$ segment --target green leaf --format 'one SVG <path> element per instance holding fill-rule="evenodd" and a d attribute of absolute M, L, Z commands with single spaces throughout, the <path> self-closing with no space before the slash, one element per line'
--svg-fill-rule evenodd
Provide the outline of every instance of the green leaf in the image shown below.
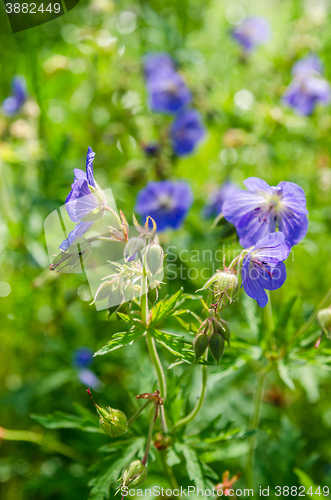
<path fill-rule="evenodd" d="M 83 418 L 73 415 L 60 412 L 54 412 L 54 414 L 50 414 L 46 416 L 33 414 L 30 416 L 41 425 L 45 427 L 50 429 L 69 428 L 73 428 L 81 430 L 86 432 L 99 433 L 103 434 L 102 429 L 98 426 L 92 426 Z"/>
<path fill-rule="evenodd" d="M 166 461 L 170 468 L 171 467 L 180 463 L 181 461 L 179 457 L 172 446 L 167 449 L 166 460 Z"/>
<path fill-rule="evenodd" d="M 123 320 L 128 323 L 132 323 L 132 320 L 130 316 L 126 314 L 119 312 L 117 312 L 117 315 Z"/>
<path fill-rule="evenodd" d="M 189 478 L 195 483 L 196 487 L 204 490 L 205 485 L 201 468 L 197 454 L 192 448 L 184 444 L 177 445 L 183 454 L 186 462 L 186 467 Z"/>
<path fill-rule="evenodd" d="M 280 377 L 283 381 L 291 390 L 295 390 L 295 386 L 293 381 L 291 377 L 290 376 L 288 366 L 286 365 L 285 364 L 283 360 L 279 360 L 277 364 L 278 366 L 278 372 Z"/>
<path fill-rule="evenodd" d="M 172 353 L 179 357 L 182 360 L 188 363 L 201 364 L 212 364 L 202 359 L 196 361 L 195 356 L 193 349 L 193 344 L 187 342 L 183 340 L 183 337 L 174 335 L 157 329 L 152 329 L 154 330 L 149 330 L 154 339 L 168 349 Z"/>
<path fill-rule="evenodd" d="M 150 326 L 156 326 L 170 316 L 171 316 L 184 290 L 180 289 L 174 295 L 167 299 L 162 300 L 157 303 L 156 306 L 151 309 L 151 319 Z"/>
<path fill-rule="evenodd" d="M 274 332 L 275 336 L 284 339 L 286 338 L 285 332 L 289 322 L 292 316 L 292 310 L 294 306 L 297 299 L 297 295 L 291 298 L 280 311 L 277 322 Z"/>
<path fill-rule="evenodd" d="M 103 355 L 114 350 L 126 345 L 130 345 L 140 338 L 144 334 L 143 330 L 135 328 L 134 330 L 127 332 L 121 332 L 114 334 L 112 338 L 107 345 L 103 347 L 93 354 L 94 356 Z"/>
<path fill-rule="evenodd" d="M 93 478 L 88 485 L 92 487 L 89 498 L 91 500 L 103 500 L 109 498 L 109 491 L 110 483 L 113 483 L 115 489 L 119 484 L 117 481 L 120 477 L 121 472 L 135 457 L 145 443 L 145 438 L 137 438 L 134 442 L 125 449 L 121 457 L 114 461 L 114 457 L 106 462 L 112 464 L 106 470 L 104 469 L 105 461 L 101 466 L 102 470 L 99 475 Z"/>
<path fill-rule="evenodd" d="M 313 499 L 311 500 L 316 500 L 321 498 L 321 496 L 317 494 L 314 494 L 318 487 L 308 475 L 303 471 L 298 468 L 294 468 L 293 470 L 297 476 L 299 481 L 301 485 L 305 487 L 307 497 Z M 308 494 L 307 496 L 307 491 L 308 491 L 311 486 L 313 494 L 312 495 Z"/>

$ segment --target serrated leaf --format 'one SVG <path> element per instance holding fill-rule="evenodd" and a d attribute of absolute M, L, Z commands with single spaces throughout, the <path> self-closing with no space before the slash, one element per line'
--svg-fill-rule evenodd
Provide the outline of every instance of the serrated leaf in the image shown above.
<path fill-rule="evenodd" d="M 136 328 L 134 330 L 127 332 L 122 332 L 116 333 L 108 343 L 108 344 L 100 349 L 94 353 L 94 356 L 103 355 L 114 350 L 126 345 L 130 345 L 140 338 L 144 333 L 144 331 Z"/>
<path fill-rule="evenodd" d="M 173 295 L 169 299 L 160 300 L 156 305 L 156 306 L 151 309 L 151 320 L 150 325 L 155 326 L 164 321 L 167 317 L 171 316 L 184 290 L 180 289 Z"/>
<path fill-rule="evenodd" d="M 166 460 L 166 461 L 170 468 L 171 467 L 175 465 L 180 463 L 181 461 L 179 457 L 173 448 L 174 447 L 170 447 L 167 449 Z"/>
<path fill-rule="evenodd" d="M 277 364 L 278 366 L 278 372 L 280 377 L 283 381 L 291 390 L 295 390 L 295 386 L 293 381 L 291 377 L 290 376 L 288 366 L 286 365 L 285 364 L 283 360 L 279 360 Z"/>
<path fill-rule="evenodd" d="M 204 481 L 200 463 L 197 454 L 195 450 L 188 446 L 184 444 L 180 444 L 180 449 L 185 459 L 186 463 L 186 467 L 189 478 L 195 483 L 196 487 L 204 490 Z"/>

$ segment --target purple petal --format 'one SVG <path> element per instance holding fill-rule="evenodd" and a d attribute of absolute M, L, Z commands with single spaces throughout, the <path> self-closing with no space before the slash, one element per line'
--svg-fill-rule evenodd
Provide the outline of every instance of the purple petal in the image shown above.
<path fill-rule="evenodd" d="M 250 257 L 249 255 L 243 260 L 242 273 L 243 285 L 244 289 L 248 296 L 256 300 L 260 307 L 265 307 L 268 301 L 267 293 L 264 290 L 259 278 L 260 274 L 257 268 L 250 264 Z"/>
<path fill-rule="evenodd" d="M 260 262 L 275 263 L 286 260 L 291 250 L 291 246 L 289 242 L 285 240 L 285 236 L 281 231 L 269 234 L 257 242 L 252 252 L 252 258 L 255 260 Z"/>
<path fill-rule="evenodd" d="M 88 147 L 86 162 L 86 171 L 87 181 L 90 186 L 95 187 L 95 182 L 93 176 L 93 162 L 95 155 L 91 147 Z"/>
<path fill-rule="evenodd" d="M 304 75 L 308 73 L 315 72 L 322 74 L 323 70 L 323 68 L 321 60 L 315 55 L 310 55 L 295 63 L 292 69 L 292 72 L 293 76 Z"/>
<path fill-rule="evenodd" d="M 265 196 L 266 194 L 271 195 L 273 194 L 273 191 L 271 187 L 263 180 L 259 178 L 255 177 L 251 177 L 246 179 L 243 183 L 248 190 L 253 193 Z"/>
<path fill-rule="evenodd" d="M 84 235 L 90 228 L 93 224 L 93 222 L 79 222 L 71 232 L 69 233 L 68 238 L 63 241 L 59 247 L 59 249 L 63 251 L 67 251 L 71 244 L 78 238 Z"/>
<path fill-rule="evenodd" d="M 265 215 L 266 210 L 261 211 L 259 210 L 254 210 L 256 211 L 250 212 L 241 218 L 237 223 L 237 231 L 241 245 L 245 248 L 252 246 L 259 240 L 270 233 L 276 231 L 276 222 L 275 218 L 271 212 L 270 212 Z"/>
<path fill-rule="evenodd" d="M 275 290 L 280 288 L 284 283 L 286 279 L 286 268 L 284 262 L 280 262 L 275 266 L 271 267 L 267 265 L 264 266 L 264 270 L 261 270 L 259 281 L 261 285 L 264 289 L 271 290 Z"/>

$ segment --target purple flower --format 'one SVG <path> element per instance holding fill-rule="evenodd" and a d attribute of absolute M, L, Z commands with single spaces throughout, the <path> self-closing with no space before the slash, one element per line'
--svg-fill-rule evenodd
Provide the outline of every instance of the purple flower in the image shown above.
<path fill-rule="evenodd" d="M 141 190 L 138 194 L 136 206 L 136 211 L 144 217 L 151 216 L 157 224 L 157 230 L 162 231 L 169 227 L 175 229 L 180 227 L 193 201 L 193 197 L 190 186 L 185 181 L 177 182 L 167 181 L 153 182 L 148 183 L 145 188 Z"/>
<path fill-rule="evenodd" d="M 59 248 L 64 251 L 67 251 L 71 244 L 78 238 L 85 234 L 95 222 L 101 219 L 104 214 L 103 208 L 106 202 L 104 195 L 94 179 L 93 174 L 93 162 L 95 155 L 91 147 L 88 147 L 86 162 L 86 173 L 79 169 L 74 169 L 75 178 L 70 192 L 65 203 L 68 215 L 72 221 L 77 223 L 73 231 L 70 232 L 68 238 L 63 241 Z"/>
<path fill-rule="evenodd" d="M 322 77 L 322 64 L 318 57 L 313 55 L 311 55 L 297 62 L 293 67 L 292 72 L 295 77 L 283 95 L 283 99 L 284 103 L 291 107 L 299 114 L 305 116 L 312 114 L 317 103 L 320 103 L 325 105 L 330 102 L 331 93 L 329 83 Z"/>
<path fill-rule="evenodd" d="M 171 126 L 170 131 L 170 139 L 172 140 L 174 152 L 178 156 L 184 156 L 193 152 L 198 143 L 202 140 L 205 135 L 205 129 L 202 122 L 200 114 L 195 110 L 188 110 L 179 114 Z"/>
<path fill-rule="evenodd" d="M 268 22 L 265 18 L 256 16 L 251 16 L 253 17 L 248 17 L 233 30 L 232 35 L 235 40 L 241 45 L 246 52 L 250 52 L 251 51 L 258 46 L 265 43 L 270 39 L 271 33 L 270 26 Z"/>
<path fill-rule="evenodd" d="M 166 54 L 156 54 L 146 56 L 144 66 L 147 88 L 149 95 L 149 105 L 154 112 L 175 113 L 185 106 L 189 104 L 192 98 L 191 93 L 187 87 L 181 75 L 177 73 L 173 60 Z"/>
<path fill-rule="evenodd" d="M 250 250 L 243 260 L 242 271 L 242 285 L 248 296 L 256 300 L 260 307 L 265 307 L 268 301 L 268 297 L 265 290 L 275 290 L 281 287 L 286 279 L 286 269 L 283 261 L 287 259 L 291 249 L 291 245 L 286 241 L 283 232 L 279 232 L 269 234 L 257 242 L 254 248 Z"/>
<path fill-rule="evenodd" d="M 16 114 L 21 108 L 24 104 L 26 100 L 27 96 L 26 87 L 26 81 L 23 76 L 17 75 L 12 80 L 11 87 L 12 85 L 12 94 L 7 98 L 3 101 L 2 106 L 3 114 L 6 116 L 10 116 Z"/>
<path fill-rule="evenodd" d="M 86 369 L 82 369 L 78 370 L 78 377 L 81 383 L 86 386 L 94 389 L 98 389 L 102 383 L 101 382 L 99 378 L 90 370 L 85 368 Z"/>
<path fill-rule="evenodd" d="M 225 219 L 234 224 L 236 228 L 240 241 L 241 245 L 246 248 L 255 244 L 259 240 L 270 233 L 274 233 L 277 226 L 284 235 L 287 241 L 293 246 L 303 239 L 307 232 L 308 228 L 308 223 L 305 194 L 302 188 L 296 184 L 291 182 L 281 182 L 275 187 L 271 187 L 264 180 L 254 177 L 250 177 L 244 181 L 244 184 L 249 191 L 239 190 L 224 202 L 223 207 L 223 212 Z"/>
<path fill-rule="evenodd" d="M 208 202 L 204 208 L 203 212 L 205 217 L 215 217 L 222 213 L 223 204 L 228 197 L 232 196 L 232 194 L 238 191 L 238 187 L 232 183 L 227 181 L 223 184 L 221 188 L 215 190 L 211 193 L 209 197 Z"/>
<path fill-rule="evenodd" d="M 88 366 L 92 363 L 93 359 L 93 352 L 90 348 L 86 347 L 79 347 L 74 351 L 73 356 L 73 365 L 78 368 L 84 368 Z"/>

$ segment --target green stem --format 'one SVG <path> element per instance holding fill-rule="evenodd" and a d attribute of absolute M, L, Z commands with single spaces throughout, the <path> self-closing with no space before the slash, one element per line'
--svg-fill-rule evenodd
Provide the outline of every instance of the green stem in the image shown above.
<path fill-rule="evenodd" d="M 72 448 L 62 443 L 53 440 L 41 434 L 33 432 L 27 431 L 23 431 L 11 430 L 0 427 L 0 438 L 11 441 L 25 441 L 37 444 L 45 447 L 53 451 L 61 454 L 71 459 L 78 461 L 82 461 L 82 456 L 78 453 Z"/>
<path fill-rule="evenodd" d="M 156 370 L 158 379 L 158 384 L 160 393 L 160 397 L 165 401 L 167 394 L 165 377 L 161 363 L 156 349 L 155 340 L 147 330 L 146 335 L 146 339 L 149 352 L 152 362 Z"/>
<path fill-rule="evenodd" d="M 203 364 L 202 369 L 202 386 L 201 393 L 196 405 L 192 411 L 192 412 L 174 424 L 174 429 L 178 429 L 178 428 L 183 426 L 186 425 L 194 420 L 201 410 L 205 399 L 207 388 L 207 366 Z"/>
<path fill-rule="evenodd" d="M 256 390 L 254 394 L 253 407 L 253 411 L 250 422 L 249 429 L 257 431 L 259 426 L 261 410 L 263 393 L 264 385 L 267 374 L 269 370 L 269 366 L 260 371 L 258 375 Z M 253 488 L 254 483 L 253 480 L 254 456 L 255 452 L 256 436 L 256 432 L 249 438 L 249 445 L 247 457 L 246 472 L 246 479 L 248 488 Z"/>
<path fill-rule="evenodd" d="M 144 456 L 142 460 L 142 464 L 145 466 L 148 460 L 149 451 L 153 433 L 154 425 L 157 415 L 158 407 L 158 403 L 156 400 L 154 403 L 154 409 L 152 413 L 152 416 L 150 424 L 149 431 L 147 439 L 146 448 Z"/>
<path fill-rule="evenodd" d="M 172 469 L 168 464 L 166 460 L 166 453 L 164 449 L 160 451 L 160 456 L 163 468 L 165 472 L 168 476 L 169 482 L 172 489 L 172 490 L 179 489 L 178 483 Z"/>
<path fill-rule="evenodd" d="M 127 423 L 129 427 L 136 419 L 137 419 L 144 410 L 151 402 L 151 400 L 148 400 L 141 408 L 137 410 L 133 416 L 129 419 Z"/>

